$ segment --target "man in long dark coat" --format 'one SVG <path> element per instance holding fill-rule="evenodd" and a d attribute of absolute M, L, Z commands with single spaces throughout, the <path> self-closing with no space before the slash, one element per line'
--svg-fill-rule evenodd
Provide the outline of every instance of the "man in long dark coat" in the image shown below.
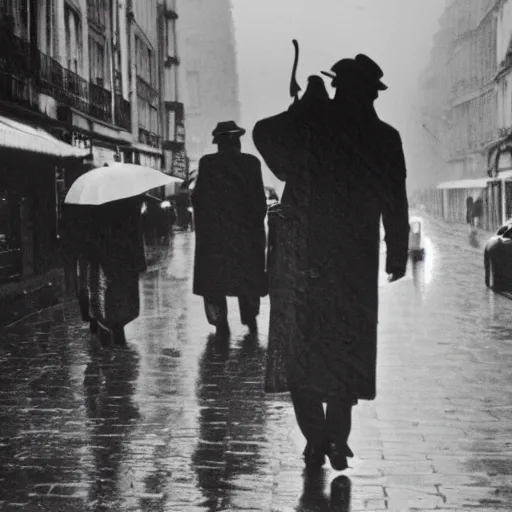
<path fill-rule="evenodd" d="M 334 469 L 344 470 L 352 453 L 347 443 L 351 428 L 351 412 L 358 399 L 373 400 L 376 395 L 376 374 L 380 221 L 382 215 L 387 248 L 386 267 L 390 282 L 399 279 L 406 273 L 409 228 L 406 189 L 406 170 L 401 138 L 396 130 L 379 119 L 372 105 L 379 91 L 387 88 L 381 81 L 382 71 L 372 60 L 362 54 L 353 59 L 345 59 L 335 64 L 329 74 L 336 91 L 334 101 L 321 101 L 313 111 L 301 107 L 302 100 L 291 107 L 289 114 L 276 117 L 274 131 L 271 120 L 263 120 L 255 126 L 253 136 L 256 146 L 273 172 L 286 183 L 282 201 L 298 211 L 306 243 L 306 254 L 298 257 L 297 280 L 306 275 L 304 290 L 294 291 L 297 308 L 304 307 L 294 328 L 296 335 L 290 350 L 287 379 L 299 427 L 308 441 L 304 454 L 307 466 L 322 466 L 327 454 Z M 321 404 L 327 403 L 326 416 Z"/>
<path fill-rule="evenodd" d="M 260 161 L 253 155 L 242 153 L 240 138 L 246 132 L 232 121 L 219 123 L 212 135 L 219 152 L 202 157 L 199 163 L 198 176 L 192 195 L 192 202 L 194 210 L 196 239 L 193 293 L 204 297 L 207 320 L 217 328 L 217 333 L 223 337 L 229 334 L 226 297 L 238 297 L 241 321 L 253 334 L 257 329 L 257 319 L 260 307 L 260 298 L 268 293 L 265 269 L 265 257 L 266 239 L 264 222 L 266 213 L 266 199 L 262 177 Z"/>

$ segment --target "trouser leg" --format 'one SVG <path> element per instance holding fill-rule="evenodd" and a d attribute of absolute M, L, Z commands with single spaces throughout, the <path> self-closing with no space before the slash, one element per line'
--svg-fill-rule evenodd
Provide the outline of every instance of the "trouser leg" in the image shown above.
<path fill-rule="evenodd" d="M 227 301 L 226 297 L 219 296 L 221 297 L 204 297 L 204 305 L 207 319 L 209 324 L 217 327 L 222 326 L 227 324 Z"/>
<path fill-rule="evenodd" d="M 327 402 L 326 415 L 326 422 L 328 435 L 330 441 L 341 447 L 347 445 L 352 425 L 352 405 L 349 401 L 335 400 Z"/>
<path fill-rule="evenodd" d="M 326 421 L 322 402 L 311 394 L 293 389 L 291 389 L 291 396 L 297 422 L 300 429 L 309 444 L 319 445 L 324 444 L 326 432 Z"/>
<path fill-rule="evenodd" d="M 244 297 L 239 297 L 238 300 L 240 312 L 241 323 L 244 325 L 251 326 L 255 324 L 256 319 L 259 314 L 260 308 L 260 297 L 256 296 L 246 296 Z"/>
<path fill-rule="evenodd" d="M 124 328 L 124 326 L 115 326 L 111 331 L 111 339 L 114 344 L 123 346 L 127 344 L 126 339 Z"/>

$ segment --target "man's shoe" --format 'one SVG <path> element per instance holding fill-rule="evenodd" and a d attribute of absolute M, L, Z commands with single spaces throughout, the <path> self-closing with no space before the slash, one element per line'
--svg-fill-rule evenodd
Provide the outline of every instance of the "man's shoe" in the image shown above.
<path fill-rule="evenodd" d="M 329 458 L 331 465 L 333 469 L 338 471 L 342 471 L 348 468 L 347 457 L 354 457 L 353 453 L 345 442 L 345 446 L 341 447 L 332 441 L 328 446 L 326 454 Z"/>
<path fill-rule="evenodd" d="M 125 335 L 124 328 L 117 328 L 112 331 L 112 341 L 114 345 L 121 346 L 126 346 L 127 344 L 126 336 Z"/>
<path fill-rule="evenodd" d="M 306 467 L 311 469 L 318 468 L 322 467 L 325 462 L 325 452 L 322 446 L 312 444 L 308 443 L 305 448 L 303 454 Z"/>

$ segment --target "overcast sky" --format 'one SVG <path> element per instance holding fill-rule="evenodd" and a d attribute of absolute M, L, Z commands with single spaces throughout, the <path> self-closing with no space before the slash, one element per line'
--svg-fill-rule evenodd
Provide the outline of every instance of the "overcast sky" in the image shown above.
<path fill-rule="evenodd" d="M 244 141 L 246 151 L 254 151 L 250 134 L 255 121 L 286 109 L 291 102 L 288 91 L 293 59 L 292 38 L 299 40 L 300 52 L 298 79 L 304 90 L 308 75 L 330 68 L 339 59 L 365 53 L 374 59 L 384 70 L 384 81 L 389 87 L 375 103 L 381 118 L 401 131 L 404 141 L 406 155 L 412 153 L 407 133 L 411 131 L 407 121 L 410 110 L 416 108 L 412 94 L 419 74 L 428 60 L 432 37 L 438 26 L 438 21 L 446 0 L 314 0 L 233 0 L 236 33 L 242 121 L 248 133 Z M 328 90 L 332 90 L 327 79 Z"/>

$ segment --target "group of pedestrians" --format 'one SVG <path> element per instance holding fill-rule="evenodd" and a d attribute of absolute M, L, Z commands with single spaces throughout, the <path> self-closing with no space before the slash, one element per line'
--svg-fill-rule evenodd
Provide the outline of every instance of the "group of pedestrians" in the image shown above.
<path fill-rule="evenodd" d="M 246 132 L 232 121 L 219 123 L 212 135 L 219 151 L 200 160 L 197 182 L 192 197 L 196 226 L 196 246 L 194 276 L 194 293 L 203 297 L 208 321 L 216 327 L 218 336 L 224 340 L 229 334 L 226 297 L 238 297 L 242 324 L 256 333 L 260 299 L 269 293 L 271 305 L 266 390 L 270 392 L 290 392 L 299 426 L 307 441 L 304 456 L 307 468 L 319 468 L 329 458 L 333 469 L 347 469 L 347 457 L 354 456 L 348 445 L 353 407 L 360 400 L 373 400 L 376 396 L 376 382 L 380 224 L 382 218 L 387 248 L 385 269 L 392 283 L 406 274 L 409 230 L 405 160 L 400 135 L 395 129 L 380 120 L 374 108 L 379 92 L 385 90 L 380 67 L 367 56 L 361 54 L 352 59 L 343 59 L 323 74 L 331 78 L 336 93 L 331 101 L 321 76 L 310 76 L 306 92 L 287 111 L 256 123 L 253 133 L 254 143 L 270 170 L 286 184 L 280 206 L 269 211 L 269 236 L 267 265 L 265 261 L 266 240 L 264 224 L 267 209 L 260 162 L 256 157 L 241 152 L 241 136 Z"/>
<path fill-rule="evenodd" d="M 380 224 L 382 218 L 387 248 L 385 268 L 391 282 L 406 275 L 409 229 L 405 161 L 399 132 L 378 118 L 373 103 L 386 88 L 379 65 L 362 53 L 353 59 L 342 59 L 323 75 L 330 77 L 336 94 L 330 99 L 321 76 L 310 76 L 306 92 L 285 112 L 258 122 L 253 131 L 254 144 L 275 176 L 286 183 L 281 202 L 268 212 L 260 159 L 241 150 L 241 138 L 246 132 L 233 121 L 220 122 L 211 135 L 219 150 L 200 159 L 197 180 L 192 195 L 196 235 L 193 292 L 203 298 L 208 323 L 216 327 L 218 339 L 229 340 L 227 297 L 238 297 L 241 321 L 253 335 L 257 333 L 261 298 L 269 294 L 271 307 L 266 380 L 266 392 L 290 392 L 299 427 L 307 440 L 304 456 L 307 468 L 321 468 L 327 455 L 333 468 L 342 471 L 353 454 L 348 444 L 353 407 L 360 400 L 373 400 L 376 396 L 376 382 Z M 79 299 L 83 318 L 90 323 L 91 331 L 109 333 L 114 343 L 125 343 L 124 326 L 139 315 L 138 278 L 146 268 L 141 223 L 141 207 L 145 197 L 141 195 L 90 209 L 88 215 L 73 216 L 73 206 L 67 206 L 65 233 L 69 266 L 78 265 Z M 269 239 L 267 243 L 265 224 L 267 212 L 269 217 Z"/>

